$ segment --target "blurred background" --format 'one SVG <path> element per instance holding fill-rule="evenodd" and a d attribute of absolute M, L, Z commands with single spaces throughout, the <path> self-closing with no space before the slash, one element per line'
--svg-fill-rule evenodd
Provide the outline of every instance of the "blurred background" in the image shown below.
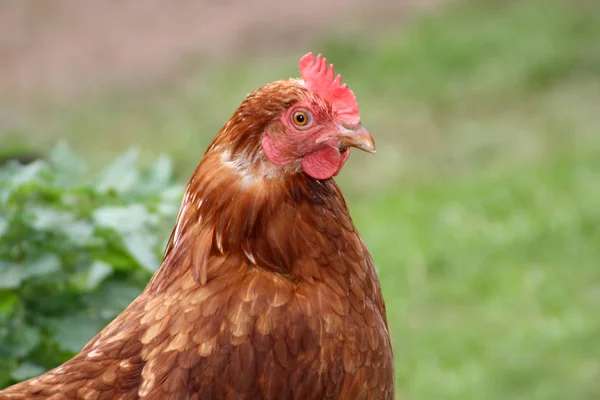
<path fill-rule="evenodd" d="M 358 96 L 363 122 L 375 137 L 378 151 L 376 156 L 355 152 L 338 179 L 347 196 L 354 219 L 375 260 L 385 296 L 395 352 L 398 397 L 408 399 L 600 399 L 600 113 L 600 3 L 595 0 L 397 0 L 365 2 L 356 0 L 281 2 L 275 0 L 170 2 L 150 1 L 0 0 L 0 156 L 58 157 L 55 147 L 62 139 L 88 165 L 85 176 L 93 176 L 118 155 L 136 146 L 142 165 L 164 154 L 171 159 L 176 182 L 186 182 L 211 140 L 248 92 L 268 82 L 297 75 L 297 60 L 308 51 L 324 53 Z M 0 314 L 20 312 L 20 320 L 0 329 L 0 354 L 0 387 L 49 369 L 56 360 L 38 355 L 56 349 L 66 359 L 95 333 L 77 323 L 67 332 L 53 325 L 36 330 L 39 319 L 31 317 L 35 292 L 27 292 L 25 277 L 12 286 L 0 275 Z M 17 353 L 9 329 L 24 329 L 34 337 Z M 159 252 L 174 221 L 171 215 L 155 246 Z M 116 281 L 122 274 L 105 266 L 101 280 Z M 132 299 L 147 280 L 147 273 L 128 289 Z M 74 345 L 46 344 L 56 334 Z M 169 201 L 176 208 L 180 199 L 175 195 Z M 119 307 L 103 316 L 108 321 Z"/>

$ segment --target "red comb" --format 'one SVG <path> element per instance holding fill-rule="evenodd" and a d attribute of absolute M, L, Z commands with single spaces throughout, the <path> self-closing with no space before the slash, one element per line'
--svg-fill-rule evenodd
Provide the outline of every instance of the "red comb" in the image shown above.
<path fill-rule="evenodd" d="M 315 60 L 311 51 L 300 59 L 299 66 L 301 76 L 306 86 L 332 105 L 333 109 L 341 119 L 345 122 L 353 124 L 359 123 L 360 119 L 357 100 L 354 94 L 346 84 L 341 84 L 341 74 L 334 78 L 334 69 L 333 65 L 327 66 L 327 61 L 320 53 Z"/>

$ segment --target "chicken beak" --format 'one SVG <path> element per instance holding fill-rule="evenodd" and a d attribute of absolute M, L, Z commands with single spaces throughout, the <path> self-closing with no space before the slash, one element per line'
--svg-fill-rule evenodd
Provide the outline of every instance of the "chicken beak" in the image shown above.
<path fill-rule="evenodd" d="M 367 130 L 362 124 L 354 125 L 340 124 L 335 134 L 324 137 L 317 140 L 317 143 L 321 143 L 335 138 L 339 139 L 340 145 L 348 147 L 354 147 L 370 153 L 376 153 L 375 143 L 373 138 Z"/>
<path fill-rule="evenodd" d="M 358 124 L 358 125 L 350 127 L 350 126 L 341 125 L 339 129 L 339 137 L 341 144 L 346 146 L 353 147 L 357 148 L 370 153 L 376 153 L 375 143 L 373 138 L 367 130 L 367 129 L 362 126 L 362 124 Z"/>

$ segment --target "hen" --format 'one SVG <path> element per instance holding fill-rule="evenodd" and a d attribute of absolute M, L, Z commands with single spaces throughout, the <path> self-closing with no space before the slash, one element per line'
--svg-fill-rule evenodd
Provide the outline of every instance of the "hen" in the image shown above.
<path fill-rule="evenodd" d="M 309 53 L 300 59 L 301 78 L 272 82 L 250 93 L 212 142 L 186 188 L 176 225 L 167 245 L 162 265 L 137 299 L 69 361 L 49 372 L 1 391 L 0 399 L 347 399 L 390 399 L 394 397 L 393 361 L 384 303 L 371 256 L 353 224 L 344 198 L 333 178 L 346 162 L 352 147 L 375 153 L 374 139 L 361 124 L 355 96 L 323 58 Z"/>

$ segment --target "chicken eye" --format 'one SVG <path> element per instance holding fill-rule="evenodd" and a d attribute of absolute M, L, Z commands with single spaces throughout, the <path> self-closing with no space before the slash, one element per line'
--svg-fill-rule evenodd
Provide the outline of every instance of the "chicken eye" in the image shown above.
<path fill-rule="evenodd" d="M 309 123 L 311 119 L 311 118 L 310 114 L 306 111 L 295 111 L 292 115 L 292 121 L 296 126 L 301 127 L 306 127 Z"/>

